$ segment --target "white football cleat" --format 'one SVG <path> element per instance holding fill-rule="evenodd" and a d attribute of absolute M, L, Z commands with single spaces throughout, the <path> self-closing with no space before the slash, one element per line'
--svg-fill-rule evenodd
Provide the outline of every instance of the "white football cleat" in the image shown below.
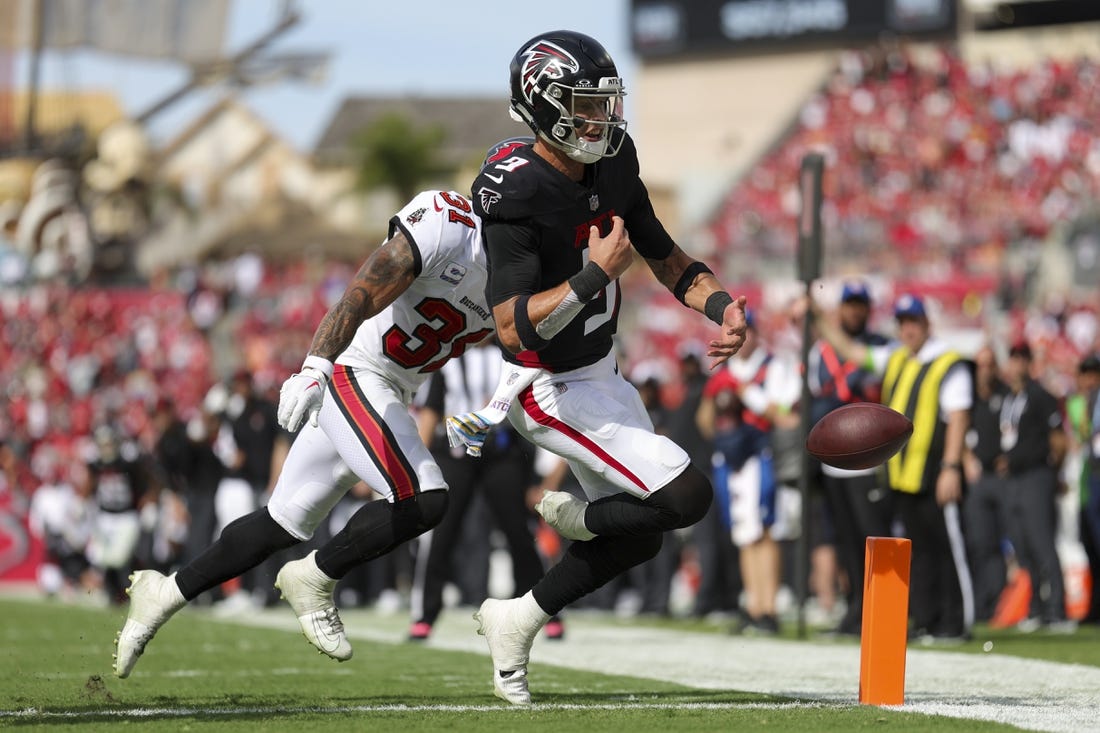
<path fill-rule="evenodd" d="M 174 574 L 167 577 L 153 570 L 141 570 L 130 575 L 131 584 L 126 590 L 130 602 L 127 620 L 115 639 L 114 672 L 120 678 L 128 677 L 149 642 L 161 626 L 177 611 L 187 603 L 176 584 Z"/>
<path fill-rule="evenodd" d="M 533 507 L 545 520 L 552 527 L 563 537 L 573 540 L 584 541 L 591 540 L 597 536 L 584 525 L 584 515 L 589 503 L 565 491 L 545 491 L 541 500 Z"/>
<path fill-rule="evenodd" d="M 286 563 L 277 574 L 275 585 L 282 593 L 282 598 L 288 601 L 297 617 L 304 636 L 321 653 L 342 662 L 352 658 L 352 649 L 334 601 L 334 592 L 338 581 L 327 576 L 317 566 L 315 560 L 316 550 L 302 559 Z"/>
<path fill-rule="evenodd" d="M 493 674 L 494 693 L 498 697 L 515 705 L 526 705 L 531 703 L 527 677 L 527 666 L 531 647 L 537 634 L 549 617 L 534 605 L 536 612 L 532 614 L 526 610 L 529 593 L 522 598 L 508 600 L 486 599 L 473 617 L 479 622 L 478 633 L 486 637 L 494 669 Z M 530 604 L 535 605 L 532 597 Z"/>

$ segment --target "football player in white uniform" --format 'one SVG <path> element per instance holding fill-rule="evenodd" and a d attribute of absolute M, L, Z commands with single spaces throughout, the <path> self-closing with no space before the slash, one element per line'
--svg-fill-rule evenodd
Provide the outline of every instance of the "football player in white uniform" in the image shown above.
<path fill-rule="evenodd" d="M 206 552 L 168 577 L 148 569 L 131 575 L 129 615 L 116 641 L 115 674 L 127 678 L 152 636 L 175 612 L 199 594 L 254 567 L 274 553 L 311 538 L 316 527 L 358 478 L 384 498 L 365 504 L 330 542 L 302 559 L 285 564 L 275 582 L 298 617 L 305 637 L 322 652 L 342 662 L 353 655 L 332 596 L 338 580 L 356 565 L 382 555 L 440 523 L 449 500 L 440 469 L 421 440 L 408 408 L 415 391 L 431 372 L 494 332 L 486 295 L 487 270 L 479 220 L 466 197 L 446 190 L 421 192 L 390 220 L 389 238 L 366 260 L 341 298 L 322 319 L 300 372 L 288 378 L 281 388 L 278 420 L 289 431 L 302 431 L 292 445 L 268 505 L 231 523 Z"/>

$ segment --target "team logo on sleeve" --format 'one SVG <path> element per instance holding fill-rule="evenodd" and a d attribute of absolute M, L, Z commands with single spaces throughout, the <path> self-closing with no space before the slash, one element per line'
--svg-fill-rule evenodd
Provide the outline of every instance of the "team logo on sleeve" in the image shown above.
<path fill-rule="evenodd" d="M 483 210 L 488 211 L 490 207 L 501 199 L 501 194 L 485 187 L 482 187 L 478 192 L 480 199 L 480 203 Z"/>
<path fill-rule="evenodd" d="M 427 207 L 422 207 L 408 214 L 405 221 L 410 225 L 414 225 L 420 222 L 427 211 Z"/>
<path fill-rule="evenodd" d="M 564 78 L 566 72 L 577 73 L 580 69 L 580 65 L 573 56 L 555 44 L 544 40 L 538 42 L 526 49 L 523 53 L 523 60 L 521 72 L 522 82 L 522 91 L 527 101 L 533 104 L 533 93 L 544 77 L 551 80 Z"/>
<path fill-rule="evenodd" d="M 460 283 L 467 273 L 466 267 L 453 262 L 448 262 L 439 278 L 451 284 L 456 285 Z"/>

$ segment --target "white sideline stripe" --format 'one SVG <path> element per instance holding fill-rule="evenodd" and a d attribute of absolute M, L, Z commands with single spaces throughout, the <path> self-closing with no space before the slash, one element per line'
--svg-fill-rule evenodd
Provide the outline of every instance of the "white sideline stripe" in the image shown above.
<path fill-rule="evenodd" d="M 328 714 L 387 712 L 502 712 L 507 713 L 537 710 L 641 710 L 646 709 L 687 711 L 756 710 L 812 709 L 826 707 L 823 703 L 809 702 L 762 703 L 757 702 L 737 703 L 652 703 L 626 702 L 618 704 L 607 703 L 591 704 L 535 704 L 528 706 L 504 705 L 402 705 L 398 704 L 319 707 L 296 707 L 170 708 L 143 708 L 88 711 L 41 711 L 35 708 L 13 711 L 0 711 L 0 719 L 90 719 L 107 718 L 116 719 L 162 717 L 186 717 L 204 715 L 235 716 L 239 715 Z"/>
<path fill-rule="evenodd" d="M 538 697 L 537 665 L 541 663 L 605 674 L 620 674 L 671 682 L 699 689 L 736 690 L 823 704 L 857 707 L 860 658 L 859 644 L 737 637 L 626 624 L 614 625 L 588 620 L 580 613 L 567 618 L 566 640 L 551 643 L 538 638 L 531 651 L 533 696 Z M 1022 729 L 1060 733 L 1100 732 L 1100 668 L 1023 658 L 996 653 L 976 654 L 936 650 L 911 645 L 907 651 L 905 704 L 882 709 L 1006 723 Z M 474 633 L 469 614 L 455 610 L 438 619 L 427 647 L 488 655 L 484 639 Z M 405 643 L 405 617 L 396 620 L 370 611 L 350 610 L 341 614 L 350 639 L 395 644 Z M 297 622 L 284 608 L 218 621 L 297 631 Z"/>
<path fill-rule="evenodd" d="M 170 678 L 223 677 L 318 676 L 330 677 L 335 676 L 350 676 L 356 674 L 354 670 L 343 668 L 329 669 L 319 668 L 282 668 L 260 669 L 246 669 L 226 671 L 215 668 L 203 669 L 181 669 L 152 673 L 148 676 L 154 676 Z M 37 678 L 49 680 L 62 679 L 79 679 L 86 680 L 89 676 L 85 670 L 80 672 L 36 672 L 33 676 Z"/>

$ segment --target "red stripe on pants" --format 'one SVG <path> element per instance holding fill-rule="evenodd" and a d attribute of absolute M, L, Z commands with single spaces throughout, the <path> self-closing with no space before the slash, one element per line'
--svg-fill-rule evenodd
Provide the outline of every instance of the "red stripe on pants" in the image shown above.
<path fill-rule="evenodd" d="M 526 413 L 539 424 L 557 431 L 578 443 L 605 463 L 613 468 L 644 492 L 649 493 L 650 489 L 635 475 L 597 444 L 581 432 L 543 411 L 533 396 L 533 388 L 529 386 L 520 393 L 520 399 Z"/>
<path fill-rule="evenodd" d="M 388 432 L 366 402 L 361 398 L 345 365 L 337 365 L 333 377 L 333 386 L 337 396 L 361 437 L 373 452 L 377 461 L 382 462 L 380 467 L 391 481 L 395 498 L 399 500 L 414 497 L 417 482 L 416 477 L 409 472 L 404 454 L 388 437 Z"/>

